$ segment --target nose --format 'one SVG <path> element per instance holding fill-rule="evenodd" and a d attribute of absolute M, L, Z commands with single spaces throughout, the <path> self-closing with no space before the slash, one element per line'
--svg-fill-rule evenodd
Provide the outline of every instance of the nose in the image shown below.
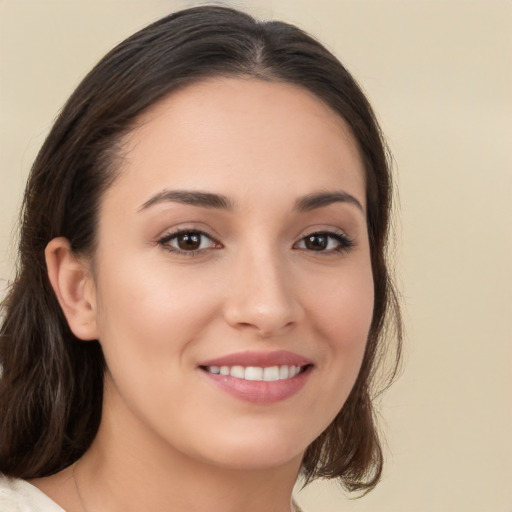
<path fill-rule="evenodd" d="M 254 253 L 239 258 L 231 270 L 227 300 L 224 305 L 224 316 L 227 323 L 237 329 L 251 330 L 263 338 L 281 334 L 288 331 L 302 320 L 304 313 L 299 297 L 296 291 L 290 269 L 284 261 L 280 261 L 279 257 L 269 252 L 260 251 L 259 255 Z"/>

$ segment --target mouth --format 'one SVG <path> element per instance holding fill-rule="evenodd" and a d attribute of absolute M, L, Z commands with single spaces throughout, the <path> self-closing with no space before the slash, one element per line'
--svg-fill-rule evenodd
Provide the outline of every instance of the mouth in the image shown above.
<path fill-rule="evenodd" d="M 299 355 L 286 351 L 277 351 L 268 353 L 258 352 L 245 352 L 230 355 L 201 363 L 198 368 L 208 381 L 224 391 L 238 399 L 248 402 L 260 404 L 268 404 L 278 402 L 291 397 L 300 391 L 307 383 L 314 367 L 312 362 Z"/>
<path fill-rule="evenodd" d="M 244 367 L 240 365 L 228 366 L 217 366 L 213 365 L 209 366 L 199 366 L 203 371 L 215 375 L 230 376 L 239 379 L 250 381 L 254 381 L 273 382 L 283 380 L 289 380 L 306 371 L 312 365 L 308 364 L 303 366 L 289 365 L 271 366 L 267 367 L 251 366 Z"/>

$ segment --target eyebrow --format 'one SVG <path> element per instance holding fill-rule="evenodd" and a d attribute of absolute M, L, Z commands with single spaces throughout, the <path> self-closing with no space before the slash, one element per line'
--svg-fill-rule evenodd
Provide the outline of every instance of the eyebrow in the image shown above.
<path fill-rule="evenodd" d="M 168 202 L 175 202 L 194 206 L 217 209 L 232 210 L 236 207 L 228 197 L 220 194 L 197 191 L 175 190 L 169 190 L 165 189 L 151 197 L 140 207 L 138 211 L 143 211 L 157 204 Z M 354 205 L 364 214 L 364 210 L 359 200 L 349 193 L 342 191 L 335 191 L 333 192 L 322 192 L 310 194 L 298 199 L 295 204 L 295 209 L 300 212 L 305 212 L 328 206 L 335 203 L 348 203 Z"/>
<path fill-rule="evenodd" d="M 348 203 L 354 205 L 364 214 L 364 210 L 361 202 L 352 195 L 343 191 L 335 191 L 333 192 L 324 192 L 309 194 L 297 200 L 295 207 L 299 212 L 304 212 L 328 206 L 334 203 Z"/>
<path fill-rule="evenodd" d="M 172 190 L 163 190 L 153 196 L 142 205 L 138 211 L 141 211 L 147 209 L 152 206 L 160 203 L 173 202 L 195 206 L 210 208 L 232 210 L 234 206 L 231 200 L 225 196 L 218 194 L 196 191 Z"/>

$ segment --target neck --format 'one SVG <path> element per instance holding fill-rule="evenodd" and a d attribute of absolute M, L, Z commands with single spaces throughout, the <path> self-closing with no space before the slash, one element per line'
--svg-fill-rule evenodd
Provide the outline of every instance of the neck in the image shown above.
<path fill-rule="evenodd" d="M 157 436 L 142 436 L 133 425 L 120 424 L 105 416 L 97 436 L 91 447 L 79 462 L 75 475 L 78 482 L 82 501 L 86 512 L 108 512 L 120 510 L 141 512 L 158 510 L 162 512 L 181 510 L 189 512 L 260 512 L 264 510 L 270 512 L 291 512 L 291 493 L 300 467 L 301 455 L 280 465 L 268 468 L 228 467 L 219 466 L 206 461 L 188 456 L 174 449 Z"/>
<path fill-rule="evenodd" d="M 162 512 L 181 510 L 189 512 L 237 512 L 241 510 L 248 512 L 289 512 L 291 508 L 291 496 L 300 461 L 277 468 L 255 470 L 235 470 L 181 461 L 174 459 L 175 465 L 168 463 L 160 464 L 156 461 L 145 461 L 126 452 L 121 458 L 112 453 L 104 454 L 94 448 L 81 459 L 76 474 L 79 484 L 82 502 L 86 512 L 109 512 L 118 510 L 143 512 L 158 510 Z"/>

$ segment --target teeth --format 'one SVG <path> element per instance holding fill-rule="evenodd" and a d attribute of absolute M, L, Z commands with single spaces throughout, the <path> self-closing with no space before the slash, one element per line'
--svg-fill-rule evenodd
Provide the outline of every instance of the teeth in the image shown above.
<path fill-rule="evenodd" d="M 244 377 L 246 381 L 247 380 L 259 381 L 263 380 L 263 375 L 264 371 L 262 368 L 258 367 L 248 367 L 245 369 L 245 373 Z M 231 374 L 233 376 L 237 376 L 232 374 Z"/>
<path fill-rule="evenodd" d="M 266 381 L 275 381 L 279 380 L 279 367 L 275 366 L 273 367 L 268 367 L 263 369 L 263 372 L 262 379 Z"/>
<path fill-rule="evenodd" d="M 269 382 L 273 381 L 290 379 L 296 376 L 301 370 L 301 366 L 287 365 L 283 365 L 281 366 L 266 367 L 264 368 L 260 367 L 226 366 L 210 366 L 205 368 L 209 373 L 235 377 L 241 379 L 253 381 L 265 381 Z"/>
<path fill-rule="evenodd" d="M 240 366 L 232 366 L 230 370 L 230 375 L 233 377 L 244 379 L 245 377 L 245 371 L 244 367 Z"/>

